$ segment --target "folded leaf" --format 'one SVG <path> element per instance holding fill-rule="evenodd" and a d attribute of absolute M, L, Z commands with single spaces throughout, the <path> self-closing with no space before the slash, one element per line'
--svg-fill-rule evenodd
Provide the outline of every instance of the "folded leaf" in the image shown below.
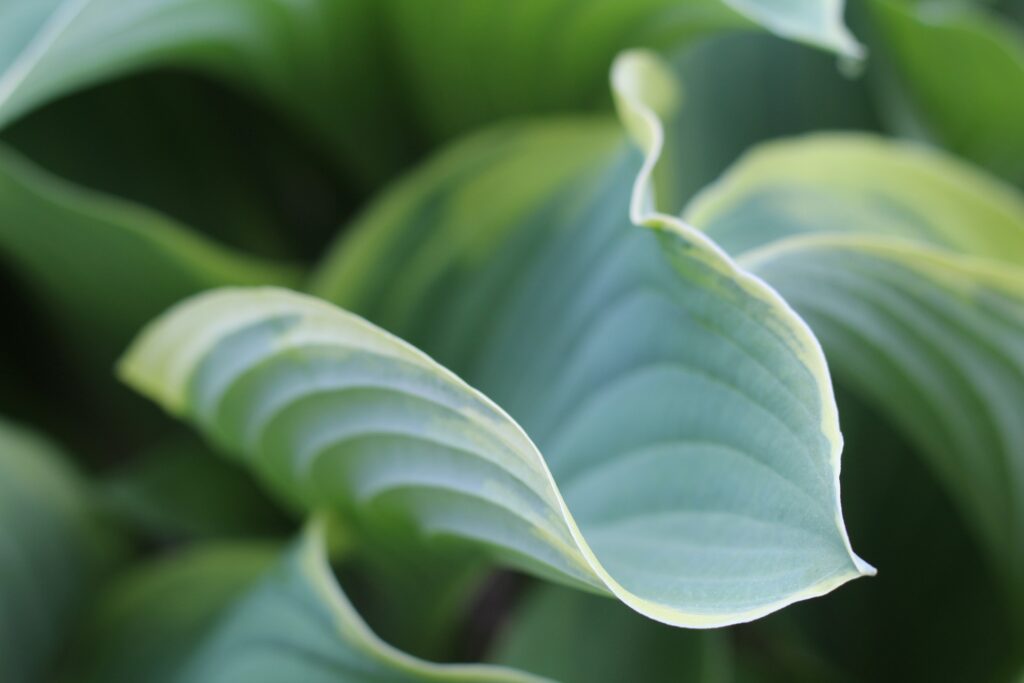
<path fill-rule="evenodd" d="M 415 342 L 494 398 L 520 422 L 426 354 L 354 314 L 285 290 L 222 290 L 186 301 L 152 324 L 121 361 L 125 381 L 193 423 L 256 470 L 269 485 L 308 509 L 335 507 L 375 520 L 392 520 L 392 533 L 410 523 L 426 533 L 473 542 L 505 564 L 594 591 L 611 593 L 649 617 L 676 625 L 708 627 L 752 619 L 800 599 L 813 597 L 872 570 L 851 552 L 839 509 L 838 472 L 841 439 L 824 358 L 806 326 L 768 287 L 742 271 L 700 233 L 663 214 L 648 213 L 649 171 L 657 157 L 658 121 L 647 107 L 647 95 L 671 105 L 675 86 L 648 56 L 634 55 L 621 62 L 615 77 L 626 125 L 647 145 L 650 156 L 638 178 L 636 154 L 604 123 L 575 122 L 495 131 L 461 145 L 379 202 L 318 278 L 317 287 Z M 633 219 L 626 220 L 634 181 Z"/>
<path fill-rule="evenodd" d="M 52 660 L 113 550 L 110 537 L 100 527 L 96 513 L 76 475 L 51 445 L 5 421 L 0 421 L 0 678 L 7 683 L 32 683 L 43 679 L 53 664 Z"/>
<path fill-rule="evenodd" d="M 890 123 L 899 129 L 932 138 L 954 151 L 1020 185 L 1024 185 L 1024 91 L 1024 32 L 992 14 L 991 9 L 963 3 L 903 3 L 890 0 L 873 0 L 869 4 L 872 23 L 878 38 L 879 67 L 874 71 L 889 109 Z"/>
<path fill-rule="evenodd" d="M 823 343 L 839 378 L 883 410 L 920 448 L 985 544 L 1019 615 L 1024 615 L 1024 432 L 1019 410 L 1024 396 L 1024 200 L 1011 189 L 935 152 L 863 136 L 816 136 L 802 140 L 768 145 L 754 152 L 693 203 L 686 215 L 742 263 L 777 288 L 807 319 Z"/>
<path fill-rule="evenodd" d="M 139 0 L 128 5 L 118 0 L 9 0 L 0 11 L 0 127 L 48 100 L 77 89 L 132 72 L 170 66 L 198 71 L 257 94 L 274 104 L 329 145 L 339 163 L 356 178 L 371 183 L 397 168 L 422 141 L 414 131 L 425 131 L 430 142 L 490 120 L 532 112 L 586 106 L 600 100 L 605 69 L 618 49 L 638 44 L 672 45 L 707 31 L 748 26 L 752 19 L 783 35 L 855 56 L 860 48 L 843 26 L 841 0 L 804 0 L 782 3 L 753 0 L 641 0 L 595 4 L 545 0 L 508 0 L 483 7 L 475 1 L 449 2 L 410 0 L 316 0 L 298 3 L 275 0 Z"/>

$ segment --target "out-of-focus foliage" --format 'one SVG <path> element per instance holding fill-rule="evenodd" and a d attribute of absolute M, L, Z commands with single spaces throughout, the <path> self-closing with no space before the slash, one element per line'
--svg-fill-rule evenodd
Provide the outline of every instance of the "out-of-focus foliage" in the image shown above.
<path fill-rule="evenodd" d="M 1017 681 L 1024 669 L 1024 148 L 1024 14 L 1017 0 L 490 0 L 0 0 L 0 279 L 7 323 L 0 338 L 0 411 L 27 426 L 0 423 L 0 680 L 123 683 L 488 681 Z M 67 454 L 29 431 L 49 432 Z"/>
<path fill-rule="evenodd" d="M 47 670 L 92 590 L 115 553 L 114 538 L 102 527 L 98 512 L 84 485 L 59 452 L 39 437 L 5 421 L 0 424 L 0 582 L 3 586 L 0 608 L 0 657 L 5 677 L 11 680 L 39 680 Z"/>
<path fill-rule="evenodd" d="M 878 79 L 887 115 L 897 130 L 935 141 L 1019 185 L 1024 185 L 1024 129 L 1019 122 L 1024 118 L 1024 28 L 1020 22 L 1008 22 L 1004 15 L 1013 12 L 1010 2 L 1005 9 L 986 7 L 986 3 L 921 1 L 911 3 L 877 0 L 870 7 L 873 29 L 879 37 L 878 60 L 890 67 Z"/>
<path fill-rule="evenodd" d="M 357 182 L 375 182 L 399 167 L 419 144 L 446 138 L 495 118 L 576 107 L 603 99 L 607 65 L 618 50 L 641 43 L 672 47 L 718 30 L 764 24 L 784 35 L 856 56 L 860 48 L 842 24 L 840 0 L 767 3 L 756 0 L 646 0 L 592 3 L 505 0 L 486 6 L 471 0 L 446 0 L 440 5 L 409 0 L 213 0 L 201 3 L 173 0 L 5 0 L 0 13 L 0 126 L 44 102 L 102 80 L 155 67 L 171 66 L 193 70 L 251 91 L 307 129 L 330 150 L 333 160 Z"/>

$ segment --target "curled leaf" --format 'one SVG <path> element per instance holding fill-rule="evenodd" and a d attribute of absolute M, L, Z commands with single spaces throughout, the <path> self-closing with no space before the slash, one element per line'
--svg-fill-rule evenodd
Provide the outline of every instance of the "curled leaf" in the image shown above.
<path fill-rule="evenodd" d="M 628 54 L 614 72 L 624 122 L 647 148 L 648 158 L 638 176 L 634 153 L 603 125 L 541 127 L 481 137 L 423 171 L 379 204 L 318 278 L 317 287 L 368 309 L 370 315 L 451 361 L 483 394 L 426 353 L 363 318 L 307 296 L 276 289 L 218 291 L 184 302 L 153 323 L 126 354 L 120 369 L 126 382 L 200 428 L 287 498 L 310 509 L 330 507 L 392 523 L 391 534 L 410 524 L 428 534 L 467 541 L 499 561 L 570 585 L 614 595 L 651 618 L 675 625 L 709 627 L 749 620 L 874 571 L 852 554 L 840 514 L 838 480 L 841 443 L 825 360 L 808 328 L 769 287 L 740 269 L 702 234 L 646 207 L 661 128 L 645 94 L 672 95 L 648 56 Z M 627 220 L 630 193 L 634 226 Z"/>
<path fill-rule="evenodd" d="M 691 205 L 686 216 L 729 250 L 739 262 L 771 283 L 807 318 L 824 345 L 839 378 L 887 415 L 920 449 L 989 550 L 992 563 L 1019 616 L 1024 614 L 1024 508 L 1020 503 L 1024 489 L 1024 427 L 1018 411 L 1024 400 L 1024 201 L 1013 189 L 936 151 L 861 135 L 823 135 L 770 144 L 753 151 Z"/>

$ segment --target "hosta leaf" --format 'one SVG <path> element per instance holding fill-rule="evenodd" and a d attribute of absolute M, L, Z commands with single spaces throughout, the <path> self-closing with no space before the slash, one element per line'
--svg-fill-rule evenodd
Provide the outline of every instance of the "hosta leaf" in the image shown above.
<path fill-rule="evenodd" d="M 565 110 L 605 100 L 607 70 L 616 52 L 639 44 L 671 49 L 714 30 L 742 28 L 741 14 L 781 35 L 855 57 L 862 51 L 842 22 L 842 1 L 765 2 L 761 0 L 643 0 L 576 5 L 546 0 L 491 3 L 484 7 L 471 1 L 445 4 L 447 18 L 439 22 L 436 2 L 392 2 L 388 7 L 402 67 L 413 90 L 413 103 L 423 117 L 422 126 L 443 139 L 488 121 L 533 111 Z M 486 94 L 486 101 L 477 101 L 470 93 Z M 452 47 L 438 50 L 439 44 Z"/>
<path fill-rule="evenodd" d="M 363 527 L 355 517 L 344 519 L 352 547 L 340 568 L 339 580 L 350 594 L 357 609 L 375 633 L 390 644 L 414 656 L 435 661 L 469 661 L 479 659 L 484 645 L 493 630 L 488 627 L 501 610 L 486 603 L 493 597 L 500 602 L 504 595 L 494 590 L 492 583 L 500 580 L 489 562 L 470 546 L 458 552 L 448 544 L 441 553 L 435 538 L 405 534 L 394 534 L 387 528 L 394 520 L 385 521 L 384 532 L 372 520 Z"/>
<path fill-rule="evenodd" d="M 850 79 L 837 70 L 834 56 L 763 33 L 734 33 L 710 38 L 671 57 L 671 64 L 684 86 L 682 107 L 664 124 L 673 131 L 664 154 L 675 167 L 669 195 L 658 198 L 661 209 L 677 214 L 693 195 L 724 172 L 747 148 L 764 140 L 819 129 L 876 129 L 873 95 L 868 91 L 867 79 Z"/>
<path fill-rule="evenodd" d="M 368 680 L 383 683 L 412 683 L 420 681 L 479 683 L 542 683 L 546 680 L 503 667 L 465 664 L 436 664 L 410 657 L 379 640 L 357 614 L 334 577 L 328 562 L 325 521 L 313 520 L 302 539 L 267 577 L 231 609 L 205 644 L 189 662 L 180 683 L 201 683 L 214 680 L 226 683 L 274 683 L 278 681 L 302 681 L 306 683 L 361 683 Z"/>
<path fill-rule="evenodd" d="M 379 640 L 360 618 L 337 583 L 329 563 L 325 520 L 312 522 L 301 539 L 287 553 L 276 553 L 268 545 L 204 545 L 137 569 L 108 592 L 79 647 L 81 657 L 67 680 L 109 683 L 133 683 L 140 680 L 155 683 L 247 683 L 295 681 L 306 683 L 411 683 L 417 681 L 480 683 L 542 683 L 542 679 L 497 666 L 439 665 L 412 658 Z"/>
<path fill-rule="evenodd" d="M 117 578 L 100 594 L 93 610 L 84 619 L 61 679 L 70 683 L 171 683 L 177 680 L 189 658 L 204 641 L 228 609 L 260 580 L 279 558 L 280 546 L 263 543 L 225 542 L 195 546 L 137 566 Z"/>
<path fill-rule="evenodd" d="M 428 534 L 473 541 L 501 562 L 594 591 L 612 593 L 640 612 L 673 625 L 712 626 L 755 618 L 871 571 L 850 551 L 839 509 L 838 469 L 841 441 L 825 362 L 811 333 L 774 292 L 739 269 L 705 237 L 669 216 L 648 212 L 649 170 L 657 156 L 658 123 L 645 98 L 670 104 L 674 85 L 649 57 L 635 55 L 623 61 L 615 77 L 624 119 L 651 154 L 638 178 L 638 157 L 606 123 L 571 122 L 496 131 L 467 142 L 416 175 L 373 208 L 318 279 L 318 291 L 340 299 L 424 348 L 498 401 L 521 423 L 432 358 L 365 320 L 312 298 L 280 290 L 222 290 L 183 303 L 150 326 L 121 362 L 125 381 L 206 432 L 290 499 L 313 509 L 329 505 L 400 527 L 410 522 Z M 632 226 L 627 218 L 634 178 L 636 182 Z"/>
<path fill-rule="evenodd" d="M 971 6 L 966 3 L 923 3 L 919 6 L 885 0 L 873 0 L 869 4 L 874 27 L 878 36 L 879 76 L 890 106 L 892 122 L 899 128 L 910 127 L 1020 185 L 1024 185 L 1024 93 L 1024 34 L 1021 29 L 997 18 L 988 8 Z"/>
<path fill-rule="evenodd" d="M 792 237 L 838 233 L 855 238 L 866 236 L 896 238 L 908 243 L 1014 264 L 1024 263 L 1024 242 L 1021 238 L 1024 199 L 1019 192 L 950 157 L 918 144 L 886 141 L 874 135 L 825 133 L 764 144 L 747 154 L 724 175 L 691 202 L 685 214 L 731 253 L 750 260 L 749 253 Z"/>
<path fill-rule="evenodd" d="M 743 264 L 777 288 L 808 320 L 821 339 L 841 380 L 879 406 L 922 450 L 991 552 L 992 559 L 1020 613 L 1024 614 L 1024 448 L 1024 427 L 1019 408 L 1024 402 L 1024 201 L 1010 189 L 935 152 L 859 136 L 823 136 L 765 146 L 740 163 L 689 208 L 688 218 L 718 241 Z"/>
<path fill-rule="evenodd" d="M 100 527 L 96 513 L 76 474 L 63 461 L 63 456 L 43 440 L 5 421 L 0 421 L 0 679 L 8 683 L 33 683 L 44 678 L 89 590 L 108 560 L 113 549 L 110 538 Z"/>
<path fill-rule="evenodd" d="M 206 0 L 135 0 L 127 5 L 119 0 L 5 0 L 0 15 L 0 126 L 54 97 L 112 77 L 159 66 L 187 67 L 229 82 L 269 100 L 331 146 L 339 162 L 358 179 L 380 180 L 424 141 L 414 131 L 425 130 L 428 140 L 447 136 L 485 121 L 512 115 L 587 105 L 600 100 L 606 69 L 616 51 L 637 44 L 672 45 L 708 30 L 742 27 L 757 21 L 781 34 L 853 56 L 860 48 L 843 26 L 841 0 L 800 0 L 782 3 L 753 0 L 638 0 L 630 2 L 576 3 L 565 0 L 509 0 L 484 6 L 474 1 L 364 0 Z"/>
<path fill-rule="evenodd" d="M 321 0 L 295 3 L 278 0 L 216 0 L 198 3 L 184 0 L 7 0 L 0 8 L 0 125 L 6 124 L 44 102 L 80 88 L 134 72 L 161 67 L 186 68 L 227 81 L 279 104 L 283 110 L 322 136 L 356 173 L 375 176 L 383 165 L 396 162 L 396 150 L 384 139 L 370 151 L 353 148 L 353 136 L 328 131 L 364 131 L 371 122 L 368 112 L 394 123 L 384 91 L 371 86 L 375 74 L 364 65 L 376 63 L 372 2 Z M 358 71 L 345 65 L 360 63 Z M 355 90 L 361 97 L 347 96 Z"/>
<path fill-rule="evenodd" d="M 0 148 L 0 259 L 29 285 L 61 320 L 75 331 L 76 348 L 108 360 L 141 323 L 173 302 L 196 291 L 225 284 L 287 283 L 295 280 L 293 269 L 234 253 L 190 232 L 160 215 L 122 201 L 77 189 L 45 173 L 15 154 Z"/>

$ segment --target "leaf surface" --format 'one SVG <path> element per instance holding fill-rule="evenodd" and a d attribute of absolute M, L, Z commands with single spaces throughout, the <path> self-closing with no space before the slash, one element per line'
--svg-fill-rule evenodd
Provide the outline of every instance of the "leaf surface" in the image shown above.
<path fill-rule="evenodd" d="M 290 681 L 309 683 L 411 683 L 419 681 L 450 683 L 543 683 L 543 679 L 497 666 L 435 664 L 410 657 L 378 639 L 357 614 L 334 577 L 328 558 L 327 520 L 320 518 L 309 524 L 301 539 L 284 553 L 269 544 L 204 544 L 140 567 L 113 585 L 95 614 L 77 652 L 79 656 L 67 680 L 124 683 L 144 680 L 156 683 L 252 683 Z"/>
<path fill-rule="evenodd" d="M 228 683 L 271 683 L 285 680 L 312 683 L 413 683 L 423 681 L 478 683 L 546 683 L 544 679 L 503 667 L 469 664 L 436 664 L 408 656 L 380 640 L 359 617 L 332 573 L 327 554 L 326 522 L 322 519 L 313 519 L 302 538 L 280 563 L 247 595 L 231 609 L 201 649 L 191 658 L 179 683 L 201 683 L 212 680 Z"/>
<path fill-rule="evenodd" d="M 483 7 L 472 1 L 361 0 L 286 2 L 282 0 L 137 0 L 127 5 L 119 0 L 8 0 L 0 9 L 0 127 L 46 101 L 97 82 L 155 67 L 184 67 L 224 81 L 267 100 L 331 148 L 340 165 L 356 180 L 373 184 L 401 165 L 417 146 L 442 139 L 487 121 L 528 113 L 589 106 L 602 101 L 604 73 L 617 51 L 637 44 L 670 46 L 710 31 L 745 27 L 758 22 L 783 35 L 853 56 L 860 49 L 843 25 L 841 0 L 800 0 L 778 3 L 755 0 L 638 0 L 630 2 L 575 3 L 568 0 L 508 0 Z"/>
<path fill-rule="evenodd" d="M 1024 200 L 1012 189 L 941 154 L 911 145 L 884 142 L 873 137 L 824 135 L 764 146 L 752 153 L 692 204 L 686 215 L 742 263 L 777 288 L 807 319 L 824 345 L 839 378 L 883 411 L 920 448 L 987 548 L 1020 615 L 1024 582 L 1024 428 L 1019 407 L 1024 403 Z"/>
<path fill-rule="evenodd" d="M 365 319 L 310 297 L 281 290 L 221 290 L 180 304 L 147 329 L 121 362 L 125 381 L 199 427 L 289 499 L 312 509 L 326 506 L 474 543 L 499 561 L 564 583 L 617 596 L 636 610 L 668 624 L 707 627 L 749 620 L 872 571 L 851 552 L 839 512 L 838 475 L 841 440 L 824 357 L 806 326 L 771 289 L 745 273 L 700 233 L 647 207 L 660 127 L 647 98 L 663 105 L 675 86 L 650 56 L 625 56 L 614 78 L 624 120 L 650 155 L 638 174 L 638 159 L 616 130 L 599 120 L 500 130 L 469 141 L 410 179 L 372 209 L 316 280 L 315 288 L 424 348 L 432 357 Z"/>

